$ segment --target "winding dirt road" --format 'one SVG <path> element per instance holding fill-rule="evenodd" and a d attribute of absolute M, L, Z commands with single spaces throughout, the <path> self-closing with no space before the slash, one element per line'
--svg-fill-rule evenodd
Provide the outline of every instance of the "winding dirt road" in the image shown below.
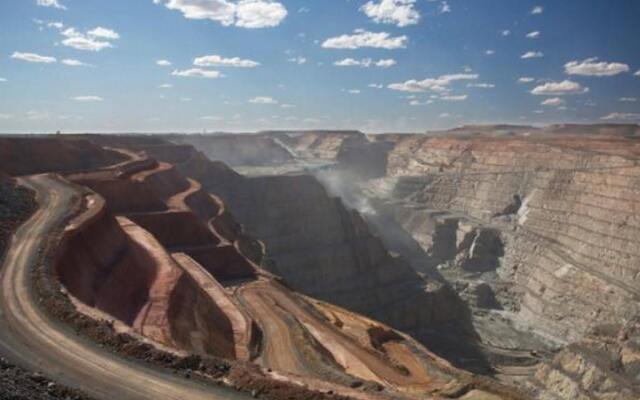
<path fill-rule="evenodd" d="M 223 400 L 248 399 L 246 395 L 229 389 L 206 385 L 184 379 L 163 370 L 141 363 L 126 360 L 98 347 L 87 339 L 79 336 L 66 326 L 50 318 L 37 304 L 37 295 L 32 292 L 29 274 L 32 264 L 39 261 L 38 250 L 43 238 L 59 227 L 69 211 L 69 206 L 75 194 L 73 187 L 51 175 L 39 175 L 20 179 L 19 183 L 36 190 L 39 208 L 34 214 L 15 234 L 9 247 L 0 275 L 0 353 L 28 369 L 41 372 L 52 379 L 69 386 L 81 389 L 97 399 L 117 399 L 128 400 L 151 399 L 184 400 L 206 399 Z"/>

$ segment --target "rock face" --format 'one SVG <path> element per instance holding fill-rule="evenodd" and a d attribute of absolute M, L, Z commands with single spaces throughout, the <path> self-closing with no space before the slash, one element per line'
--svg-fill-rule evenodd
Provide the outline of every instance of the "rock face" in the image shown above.
<path fill-rule="evenodd" d="M 430 289 L 404 262 L 389 255 L 359 215 L 344 208 L 339 200 L 330 197 L 314 177 L 302 177 L 301 186 L 323 210 L 319 217 L 307 213 L 304 202 L 292 203 L 302 220 L 289 227 L 271 216 L 280 213 L 291 218 L 280 201 L 292 202 L 291 198 L 279 195 L 296 180 L 249 182 L 220 163 L 211 163 L 198 152 L 187 153 L 179 145 L 175 151 L 148 144 L 149 151 L 177 160 L 188 154 L 177 166 L 129 150 L 117 150 L 126 160 L 97 170 L 88 170 L 54 178 L 62 182 L 78 201 L 79 213 L 68 222 L 60 238 L 51 238 L 51 246 L 57 246 L 52 266 L 64 289 L 59 293 L 71 299 L 76 311 L 94 319 L 102 319 L 117 331 L 130 333 L 152 345 L 177 352 L 222 357 L 238 365 L 250 365 L 272 384 L 292 384 L 314 392 L 373 399 L 441 397 L 454 398 L 484 397 L 508 400 L 523 398 L 519 393 L 492 380 L 477 377 L 457 369 L 422 346 L 416 340 L 384 324 L 328 303 L 297 293 L 281 278 L 258 266 L 268 264 L 269 247 L 249 236 L 229 213 L 230 200 L 249 210 L 251 200 L 264 224 L 280 222 L 283 230 L 265 229 L 263 233 L 272 235 L 274 245 L 286 247 L 280 253 L 293 259 L 286 269 L 315 285 L 322 285 L 326 295 L 364 308 L 383 305 L 382 313 L 391 319 L 391 308 L 404 310 L 398 323 L 444 326 L 452 317 L 445 314 L 447 292 L 442 285 Z M 280 234 L 293 239 L 284 230 L 319 225 L 319 233 L 340 235 L 337 242 L 314 241 L 319 248 L 307 248 L 307 255 L 322 257 L 321 247 L 326 247 L 326 261 L 341 265 L 346 271 L 318 266 L 310 280 L 292 265 L 305 260 L 297 249 L 287 248 Z M 204 189 L 221 183 L 234 184 L 218 197 Z M 202 174 L 209 179 L 204 187 L 198 182 L 179 173 L 190 169 L 193 176 Z M 359 277 L 353 271 L 367 276 L 362 287 L 348 282 Z M 346 292 L 359 289 L 373 300 Z M 298 244 L 312 245 L 311 235 Z M 324 281 L 340 289 L 334 292 Z M 408 293 L 413 303 L 405 302 Z"/>
<path fill-rule="evenodd" d="M 639 255 L 633 239 L 637 232 L 634 221 L 636 214 L 633 201 L 635 183 L 639 172 L 633 153 L 640 150 L 634 143 L 612 138 L 570 139 L 542 138 L 538 140 L 514 139 L 479 139 L 457 140 L 439 138 L 425 139 L 415 137 L 399 142 L 389 157 L 389 175 L 400 178 L 395 195 L 434 209 L 460 214 L 488 225 L 494 224 L 506 239 L 505 259 L 499 271 L 502 278 L 513 282 L 519 289 L 521 315 L 536 326 L 538 331 L 563 341 L 579 339 L 590 328 L 598 324 L 616 322 L 630 318 L 639 311 L 635 300 L 638 293 L 635 265 Z M 404 180 L 407 175 L 419 177 Z"/>
<path fill-rule="evenodd" d="M 329 195 L 317 179 L 309 175 L 256 177 L 246 178 L 218 164 L 207 160 L 194 151 L 192 156 L 176 164 L 181 172 L 202 182 L 206 189 L 220 196 L 247 232 L 264 242 L 266 251 L 262 265 L 275 274 L 283 277 L 295 288 L 309 295 L 375 318 L 420 338 L 432 335 L 435 327 L 456 326 L 464 332 L 465 311 L 448 287 L 438 282 L 420 277 L 403 258 L 391 255 L 378 237 L 371 232 L 367 224 L 357 212 L 348 209 L 340 200 Z M 158 155 L 167 151 L 149 147 L 146 152 Z"/>
<path fill-rule="evenodd" d="M 495 337 L 496 322 L 491 323 L 481 335 L 490 344 L 511 348 L 534 349 L 564 348 L 553 360 L 542 364 L 529 386 L 540 392 L 540 398 L 637 398 L 637 379 L 620 366 L 624 346 L 633 346 L 594 333 L 606 327 L 624 325 L 639 315 L 638 250 L 635 239 L 638 235 L 637 206 L 640 146 L 633 140 L 624 138 L 638 126 L 617 128 L 608 126 L 584 127 L 589 136 L 572 136 L 580 126 L 554 126 L 528 135 L 482 135 L 451 137 L 408 136 L 398 139 L 388 158 L 388 176 L 365 184 L 374 206 L 401 225 L 427 253 L 430 267 L 437 267 L 474 309 L 505 310 L 501 315 L 513 315 L 511 325 L 515 327 L 516 341 Z"/>

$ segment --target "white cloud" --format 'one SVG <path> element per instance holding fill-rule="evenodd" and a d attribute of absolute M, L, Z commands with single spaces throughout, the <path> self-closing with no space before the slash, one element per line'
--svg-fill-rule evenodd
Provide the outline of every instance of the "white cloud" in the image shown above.
<path fill-rule="evenodd" d="M 622 73 L 627 72 L 631 69 L 627 64 L 619 63 L 598 62 L 598 58 L 593 57 L 582 61 L 572 61 L 565 64 L 565 72 L 570 75 L 592 76 L 596 76 L 600 77 L 605 76 L 613 76 Z"/>
<path fill-rule="evenodd" d="M 536 39 L 540 37 L 540 32 L 538 31 L 532 31 L 526 35 L 527 38 L 532 39 Z"/>
<path fill-rule="evenodd" d="M 200 78 L 215 79 L 220 77 L 223 75 L 219 71 L 211 70 L 206 70 L 199 68 L 191 68 L 193 69 L 181 70 L 174 70 L 172 73 L 173 76 L 184 77 L 195 77 Z"/>
<path fill-rule="evenodd" d="M 543 8 L 542 6 L 536 6 L 531 10 L 531 14 L 533 15 L 537 15 L 542 14 L 544 9 Z"/>
<path fill-rule="evenodd" d="M 356 49 L 365 47 L 374 48 L 392 49 L 405 48 L 408 37 L 404 35 L 395 37 L 393 37 L 387 32 L 380 32 L 376 33 L 358 29 L 351 35 L 345 34 L 340 36 L 327 39 L 322 44 L 322 48 L 343 49 Z"/>
<path fill-rule="evenodd" d="M 511 31 L 509 30 L 504 30 L 500 31 L 500 34 L 505 37 L 510 35 L 511 33 Z"/>
<path fill-rule="evenodd" d="M 85 63 L 75 59 L 64 59 L 60 61 L 62 62 L 61 63 L 68 66 L 78 67 L 83 66 L 90 66 L 90 64 Z"/>
<path fill-rule="evenodd" d="M 116 32 L 110 29 L 104 28 L 99 26 L 87 32 L 87 35 L 91 37 L 96 37 L 114 40 L 120 39 L 120 35 Z"/>
<path fill-rule="evenodd" d="M 640 70 L 639 70 L 633 75 L 636 76 L 640 76 Z"/>
<path fill-rule="evenodd" d="M 531 77 L 521 77 L 516 81 L 519 83 L 530 83 L 535 81 L 535 79 Z"/>
<path fill-rule="evenodd" d="M 169 60 L 163 59 L 156 61 L 156 65 L 161 66 L 171 66 L 172 64 Z"/>
<path fill-rule="evenodd" d="M 7 82 L 8 80 L 6 78 L 0 77 L 0 82 Z"/>
<path fill-rule="evenodd" d="M 64 28 L 64 24 L 61 22 L 49 22 L 48 24 L 47 22 L 47 27 L 51 28 L 62 29 Z"/>
<path fill-rule="evenodd" d="M 565 106 L 567 102 L 563 99 L 558 97 L 553 97 L 555 98 L 551 98 L 544 100 L 541 104 L 542 106 L 559 107 Z"/>
<path fill-rule="evenodd" d="M 410 106 L 419 106 L 431 104 L 434 102 L 432 100 L 422 101 L 414 99 L 415 100 L 411 100 L 409 103 Z"/>
<path fill-rule="evenodd" d="M 289 104 L 285 103 L 280 105 L 281 108 L 295 108 L 296 106 L 292 104 Z"/>
<path fill-rule="evenodd" d="M 236 12 L 237 20 L 235 25 L 240 27 L 249 28 L 257 28 L 274 27 L 279 25 L 284 20 L 287 15 L 287 9 L 280 3 L 263 0 L 243 0 L 238 3 Z"/>
<path fill-rule="evenodd" d="M 84 95 L 82 96 L 77 96 L 73 98 L 73 100 L 81 102 L 102 102 L 104 99 L 98 96 L 92 95 Z"/>
<path fill-rule="evenodd" d="M 450 6 L 448 2 L 446 1 L 442 1 L 440 4 L 439 9 L 439 13 L 441 14 L 445 13 L 449 13 L 452 11 Z"/>
<path fill-rule="evenodd" d="M 249 103 L 256 104 L 278 104 L 278 101 L 272 98 L 273 97 L 263 96 L 256 96 L 258 97 L 254 97 L 249 100 Z"/>
<path fill-rule="evenodd" d="M 443 113 L 439 115 L 439 118 L 450 118 L 451 116 L 451 114 L 449 113 Z"/>
<path fill-rule="evenodd" d="M 64 10 L 68 9 L 63 5 L 58 2 L 58 0 L 37 0 L 36 4 L 39 6 L 47 7 L 51 7 L 63 10 Z"/>
<path fill-rule="evenodd" d="M 445 101 L 454 102 L 465 101 L 468 97 L 468 95 L 464 94 L 466 95 L 445 95 L 440 97 L 441 100 Z"/>
<path fill-rule="evenodd" d="M 602 117 L 601 116 L 601 120 L 608 120 L 629 121 L 629 120 L 636 121 L 640 121 L 640 113 L 626 113 L 614 112 Z"/>
<path fill-rule="evenodd" d="M 206 67 L 227 67 L 248 68 L 252 68 L 256 67 L 261 64 L 252 60 L 246 59 L 242 59 L 238 57 L 229 58 L 225 58 L 218 55 L 209 55 L 207 56 L 195 58 L 193 63 L 195 66 Z"/>
<path fill-rule="evenodd" d="M 384 86 L 385 85 L 372 83 L 368 85 L 369 88 L 380 89 L 384 88 Z"/>
<path fill-rule="evenodd" d="M 60 33 L 67 38 L 62 41 L 63 45 L 80 50 L 89 51 L 100 51 L 114 46 L 107 40 L 114 40 L 120 37 L 118 33 L 112 30 L 100 27 L 97 27 L 90 31 L 84 34 L 78 31 L 71 26 Z"/>
<path fill-rule="evenodd" d="M 587 92 L 590 90 L 588 88 L 584 87 L 578 83 L 569 80 L 565 80 L 561 82 L 548 82 L 538 86 L 534 88 L 531 92 L 532 94 L 537 95 L 559 96 L 564 95 L 582 94 Z"/>
<path fill-rule="evenodd" d="M 358 89 L 350 89 L 352 90 L 348 90 L 348 93 L 353 95 L 357 95 L 361 93 L 362 92 Z"/>
<path fill-rule="evenodd" d="M 495 50 L 491 49 L 489 49 L 485 51 L 485 54 L 488 55 L 493 55 L 495 54 Z"/>
<path fill-rule="evenodd" d="M 486 89 L 495 88 L 495 86 L 494 84 L 484 83 L 471 83 L 466 85 L 468 86 L 466 87 L 473 88 L 482 88 Z"/>
<path fill-rule="evenodd" d="M 389 89 L 407 92 L 412 92 L 416 93 L 429 91 L 440 92 L 445 92 L 449 89 L 447 87 L 454 82 L 464 80 L 477 80 L 479 76 L 476 74 L 448 74 L 450 75 L 445 75 L 435 78 L 428 78 L 420 81 L 416 80 L 409 80 L 402 83 L 395 83 L 388 85 Z"/>
<path fill-rule="evenodd" d="M 633 97 L 622 97 L 618 99 L 620 100 L 618 101 L 623 102 L 637 102 L 637 98 Z"/>
<path fill-rule="evenodd" d="M 544 57 L 544 55 L 542 52 L 538 51 L 529 51 L 525 53 L 519 58 L 523 59 L 527 59 L 540 58 Z"/>
<path fill-rule="evenodd" d="M 383 59 L 375 61 L 369 58 L 358 60 L 351 58 L 345 58 L 345 59 L 334 62 L 334 66 L 347 67 L 362 67 L 367 68 L 373 66 L 384 68 L 388 68 L 396 64 L 396 61 L 392 59 Z"/>
<path fill-rule="evenodd" d="M 166 83 L 159 85 L 158 88 L 163 89 L 168 89 L 173 88 L 173 85 L 171 84 Z"/>
<path fill-rule="evenodd" d="M 289 62 L 295 63 L 299 65 L 305 64 L 308 60 L 304 57 L 299 56 L 297 57 L 293 57 L 288 59 Z"/>
<path fill-rule="evenodd" d="M 44 56 L 33 53 L 14 52 L 10 57 L 10 58 L 23 61 L 35 63 L 56 63 L 57 59 L 54 57 Z"/>
<path fill-rule="evenodd" d="M 262 28 L 278 26 L 287 16 L 287 11 L 283 4 L 270 0 L 242 0 L 238 2 L 234 2 L 227 0 L 167 0 L 165 5 L 168 9 L 181 11 L 186 19 L 207 19 L 218 22 L 225 26 L 233 25 L 245 28 Z M 157 4 L 162 3 L 159 0 Z"/>
<path fill-rule="evenodd" d="M 180 100 L 180 102 L 191 102 L 192 100 L 191 98 L 187 97 L 182 97 L 178 100 Z"/>
<path fill-rule="evenodd" d="M 367 16 L 377 23 L 394 24 L 400 27 L 416 24 L 420 21 L 420 15 L 418 11 L 414 9 L 415 0 L 380 0 L 376 2 L 370 0 L 360 8 Z"/>

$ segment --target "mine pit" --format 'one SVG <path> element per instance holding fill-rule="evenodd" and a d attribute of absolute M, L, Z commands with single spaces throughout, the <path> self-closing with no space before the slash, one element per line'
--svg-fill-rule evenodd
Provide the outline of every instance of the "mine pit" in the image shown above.
<path fill-rule="evenodd" d="M 142 340 L 150 348 L 224 361 L 273 383 L 295 385 L 317 393 L 331 389 L 333 394 L 368 399 L 443 397 L 465 399 L 562 399 L 568 393 L 627 399 L 635 397 L 636 345 L 639 329 L 634 263 L 637 258 L 635 203 L 638 147 L 635 141 L 596 135 L 590 144 L 609 149 L 598 153 L 577 138 L 544 133 L 539 138 L 511 135 L 507 137 L 386 135 L 372 137 L 356 132 L 267 132 L 246 137 L 167 135 L 156 138 L 129 136 L 75 136 L 53 160 L 29 166 L 28 174 L 59 173 L 56 178 L 40 175 L 37 182 L 57 179 L 74 200 L 75 214 L 60 225 L 61 235 L 52 238 L 52 273 L 75 313 Z M 73 157 L 84 152 L 97 155 L 94 163 L 74 163 Z M 34 148 L 36 153 L 65 139 L 43 139 Z M 5 142 L 21 154 L 29 154 L 25 141 Z"/>

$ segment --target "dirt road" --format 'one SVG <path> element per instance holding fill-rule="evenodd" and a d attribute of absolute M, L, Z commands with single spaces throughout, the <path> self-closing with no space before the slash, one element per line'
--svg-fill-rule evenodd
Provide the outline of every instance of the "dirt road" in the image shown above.
<path fill-rule="evenodd" d="M 98 399 L 115 399 L 128 400 L 151 399 L 184 400 L 206 399 L 225 400 L 246 399 L 250 397 L 228 389 L 208 386 L 181 378 L 169 372 L 136 362 L 126 360 L 100 348 L 90 341 L 79 336 L 67 327 L 52 319 L 37 305 L 37 295 L 32 292 L 29 272 L 33 263 L 38 262 L 38 248 L 44 237 L 60 226 L 69 211 L 69 206 L 74 195 L 74 188 L 49 175 L 40 175 L 20 179 L 20 183 L 37 191 L 39 210 L 16 232 L 8 250 L 0 275 L 0 354 L 4 355 L 28 369 L 41 372 L 45 375 L 66 385 L 80 389 Z"/>

